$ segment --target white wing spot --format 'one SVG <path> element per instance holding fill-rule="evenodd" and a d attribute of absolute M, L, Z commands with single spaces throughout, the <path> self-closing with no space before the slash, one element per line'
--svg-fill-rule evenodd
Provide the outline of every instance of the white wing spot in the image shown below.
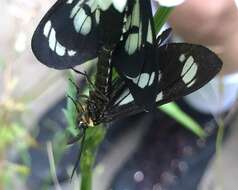
<path fill-rule="evenodd" d="M 70 18 L 74 18 L 76 14 L 79 10 L 81 8 L 81 4 L 82 4 L 84 0 L 80 0 L 74 7 L 71 12 L 70 17 Z"/>
<path fill-rule="evenodd" d="M 130 27 L 134 26 L 139 28 L 139 32 L 137 33 L 131 33 L 128 37 L 125 46 L 125 51 L 130 55 L 132 55 L 136 50 L 140 48 L 142 39 L 141 37 L 142 33 L 142 25 L 140 21 L 140 8 L 138 0 L 136 2 L 136 3 L 133 8 L 132 14 L 128 16 L 127 20 L 129 20 L 125 23 L 124 32 L 128 31 Z"/>
<path fill-rule="evenodd" d="M 128 96 L 122 100 L 119 104 L 119 105 L 123 105 L 131 102 L 135 100 L 134 99 L 132 95 L 130 94 L 128 94 Z"/>
<path fill-rule="evenodd" d="M 60 56 L 64 56 L 66 51 L 66 48 L 63 46 L 58 42 L 56 44 L 56 53 Z"/>
<path fill-rule="evenodd" d="M 195 77 L 197 73 L 198 67 L 196 63 L 193 63 L 193 64 L 186 74 L 182 77 L 184 78 L 182 78 L 185 83 L 186 84 L 190 83 Z"/>
<path fill-rule="evenodd" d="M 67 51 L 67 52 L 70 57 L 71 55 L 71 57 L 75 55 L 76 53 L 76 51 L 70 50 Z"/>
<path fill-rule="evenodd" d="M 68 4 L 72 4 L 73 0 L 69 0 L 65 3 Z"/>
<path fill-rule="evenodd" d="M 149 21 L 148 29 L 147 34 L 147 42 L 151 44 L 153 43 L 152 33 L 151 22 Z"/>
<path fill-rule="evenodd" d="M 49 38 L 48 35 L 45 33 L 44 33 L 48 39 L 48 43 L 51 50 L 56 52 L 56 54 L 60 56 L 64 56 L 66 53 L 66 51 L 69 56 L 74 56 L 77 52 L 73 50 L 67 50 L 67 48 L 63 46 L 60 42 L 57 41 L 56 36 L 56 32 L 54 28 L 52 27 L 50 30 L 50 31 Z M 49 27 L 51 27 L 51 23 L 49 20 L 46 24 L 46 25 L 44 29 L 46 31 L 48 31 L 48 26 Z M 49 32 L 46 32 L 48 33 L 49 33 Z"/>
<path fill-rule="evenodd" d="M 184 54 L 181 54 L 179 58 L 179 61 L 183 63 L 184 62 L 186 58 Z"/>
<path fill-rule="evenodd" d="M 125 8 L 127 1 L 128 0 L 112 0 L 114 6 L 119 12 L 123 12 L 123 11 Z"/>
<path fill-rule="evenodd" d="M 132 16 L 130 15 L 127 17 L 129 18 L 124 17 L 124 18 L 125 21 L 125 18 L 127 19 L 126 20 L 125 22 L 124 20 L 125 24 L 124 25 L 125 31 L 128 31 L 131 25 Z"/>
<path fill-rule="evenodd" d="M 43 32 L 46 37 L 48 37 L 49 33 L 51 29 L 51 21 L 49 21 L 45 24 L 44 31 Z"/>
<path fill-rule="evenodd" d="M 100 12 L 97 8 L 95 15 L 96 23 L 99 24 L 100 20 Z"/>
<path fill-rule="evenodd" d="M 186 86 L 189 88 L 195 84 L 196 80 L 197 79 L 195 79 Z"/>
<path fill-rule="evenodd" d="M 132 14 L 132 25 L 135 26 L 139 27 L 140 23 L 140 7 L 139 2 L 140 1 L 136 0 L 136 4 L 134 6 Z"/>
<path fill-rule="evenodd" d="M 145 88 L 147 85 L 150 78 L 150 75 L 147 73 L 142 73 L 139 80 L 138 86 L 141 88 Z"/>
<path fill-rule="evenodd" d="M 97 0 L 97 2 L 98 6 L 102 9 L 101 10 L 105 11 L 109 8 L 112 3 L 112 0 Z"/>
<path fill-rule="evenodd" d="M 55 50 L 56 42 L 56 33 L 54 29 L 55 28 L 52 28 L 50 33 L 49 40 L 49 45 L 50 49 L 54 51 Z"/>
<path fill-rule="evenodd" d="M 132 80 L 134 84 L 136 84 L 141 88 L 145 88 L 147 86 L 153 85 L 152 84 L 155 78 L 155 73 L 154 71 L 151 75 L 147 73 L 142 73 L 136 77 L 132 77 L 126 76 L 128 79 Z"/>
<path fill-rule="evenodd" d="M 126 89 L 120 96 L 114 104 L 115 105 L 117 105 L 119 103 L 130 94 L 129 89 Z"/>
<path fill-rule="evenodd" d="M 150 80 L 148 86 L 151 86 L 153 84 L 155 77 L 155 72 L 153 72 L 150 77 Z"/>
<path fill-rule="evenodd" d="M 82 9 L 80 9 L 74 18 L 74 27 L 76 31 L 76 32 L 80 32 L 81 34 L 86 35 L 91 31 L 92 22 L 91 18 L 87 15 L 86 14 L 84 10 Z"/>
<path fill-rule="evenodd" d="M 194 58 L 191 56 L 189 56 L 189 57 L 186 61 L 181 74 L 183 76 L 186 72 L 187 74 L 187 72 L 190 68 L 194 62 Z"/>
<path fill-rule="evenodd" d="M 163 92 L 162 91 L 157 95 L 156 100 L 156 102 L 163 100 Z"/>
<path fill-rule="evenodd" d="M 138 39 L 139 41 L 138 36 L 137 34 L 130 34 L 127 39 L 126 41 L 125 48 L 125 49 L 128 54 L 129 55 L 130 55 L 134 54 L 138 47 Z"/>
<path fill-rule="evenodd" d="M 85 3 L 90 7 L 91 11 L 91 13 L 95 12 L 95 10 L 96 10 L 98 6 L 96 1 L 94 0 L 90 0 L 87 2 Z"/>
<path fill-rule="evenodd" d="M 158 72 L 158 81 L 159 83 L 162 77 L 162 74 L 160 70 Z"/>
<path fill-rule="evenodd" d="M 92 21 L 90 17 L 86 17 L 88 18 L 86 19 L 84 24 L 83 25 L 81 32 L 83 35 L 87 35 L 91 30 L 92 25 Z"/>

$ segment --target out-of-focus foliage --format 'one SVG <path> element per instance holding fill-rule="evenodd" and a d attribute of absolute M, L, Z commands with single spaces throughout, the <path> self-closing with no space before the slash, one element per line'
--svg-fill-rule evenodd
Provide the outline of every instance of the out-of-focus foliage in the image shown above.
<path fill-rule="evenodd" d="M 194 133 L 195 134 L 201 138 L 207 137 L 205 132 L 196 121 L 187 114 L 180 109 L 175 103 L 169 103 L 164 105 L 159 108 L 161 110 L 170 116 L 170 117 L 174 119 L 178 122 L 183 126 Z"/>
<path fill-rule="evenodd" d="M 68 79 L 67 97 L 68 96 L 66 109 L 63 110 L 65 116 L 67 121 L 67 126 L 68 124 L 67 130 L 74 136 L 76 136 L 78 134 L 77 125 L 77 119 L 78 114 L 77 111 L 76 106 L 79 106 L 77 101 L 81 101 L 84 99 L 77 99 L 80 97 L 77 97 L 79 94 L 88 95 L 89 93 L 90 86 L 86 80 L 87 84 L 82 85 L 77 87 L 77 81 L 76 77 L 75 72 L 70 72 L 68 76 L 69 81 Z M 93 79 L 95 72 L 95 63 L 92 61 L 90 61 L 85 63 L 85 68 L 88 72 L 88 75 L 91 76 L 91 80 L 93 81 L 95 79 Z M 71 101 L 74 100 L 75 100 L 75 102 Z"/>
<path fill-rule="evenodd" d="M 67 121 L 68 126 L 67 128 L 71 134 L 73 134 L 75 137 L 77 134 L 76 126 L 77 118 L 77 111 L 76 106 L 73 101 L 69 98 L 68 98 L 66 110 L 65 108 L 63 111 Z M 76 83 L 76 80 L 74 75 L 72 74 L 74 73 L 70 73 L 69 80 L 68 84 L 67 95 L 73 99 L 76 100 L 77 96 L 77 90 L 73 83 L 77 84 Z"/>
<path fill-rule="evenodd" d="M 25 177 L 29 174 L 30 170 L 27 166 L 16 164 L 8 160 L 8 155 L 10 150 L 19 157 L 23 159 L 24 164 L 28 164 L 29 167 L 30 161 L 26 150 L 31 146 L 35 146 L 37 144 L 34 140 L 30 135 L 24 125 L 21 118 L 21 114 L 27 109 L 25 103 L 18 100 L 13 97 L 12 93 L 17 86 L 18 81 L 17 78 L 11 75 L 11 71 L 9 67 L 5 67 L 5 69 L 2 69 L 3 77 L 2 85 L 3 87 L 0 96 L 0 189 L 1 189 L 7 186 L 12 185 L 13 180 L 9 180 L 15 175 L 20 175 L 21 177 L 25 176 Z M 1 65 L 5 65 L 3 62 Z"/>

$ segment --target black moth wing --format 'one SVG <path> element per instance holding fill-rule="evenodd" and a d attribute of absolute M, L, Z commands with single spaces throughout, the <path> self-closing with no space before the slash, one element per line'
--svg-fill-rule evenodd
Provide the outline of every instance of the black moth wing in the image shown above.
<path fill-rule="evenodd" d="M 161 46 L 157 50 L 157 55 L 159 56 L 160 64 L 158 64 L 159 78 L 158 82 L 159 82 L 156 101 L 157 106 L 173 101 L 183 96 L 185 96 L 197 90 L 209 82 L 220 71 L 222 66 L 222 62 L 218 56 L 213 52 L 204 46 L 192 44 L 184 43 L 172 43 Z"/>
<path fill-rule="evenodd" d="M 111 1 L 85 0 L 58 0 L 42 19 L 35 32 L 32 39 L 32 48 L 33 52 L 39 61 L 48 66 L 58 69 L 67 69 L 83 63 L 90 60 L 97 58 L 99 49 L 103 46 L 107 47 L 114 46 L 120 39 L 122 32 L 124 13 L 124 8 L 119 11 L 115 7 Z M 126 0 L 125 5 L 126 7 Z"/>
<path fill-rule="evenodd" d="M 145 109 L 150 110 L 153 106 L 155 102 L 157 81 L 158 75 L 156 68 L 157 57 L 156 56 L 156 36 L 154 28 L 154 24 L 151 7 L 150 1 L 140 0 L 136 0 L 131 13 L 127 15 L 127 19 L 126 23 L 124 27 L 124 33 L 123 38 L 120 44 L 113 53 L 112 62 L 119 74 L 125 81 L 136 103 Z"/>
<path fill-rule="evenodd" d="M 160 106 L 175 100 L 183 96 L 185 96 L 197 90 L 206 84 L 220 71 L 222 66 L 222 62 L 217 55 L 207 48 L 203 46 L 185 43 L 172 43 L 170 44 L 164 45 L 157 48 L 157 54 L 159 57 L 160 62 L 157 62 L 157 68 L 159 75 L 157 83 L 156 94 L 156 106 Z M 118 94 L 116 99 L 110 107 L 104 117 L 111 121 L 123 117 L 135 114 L 143 111 L 143 109 L 137 105 L 136 105 L 130 92 L 126 85 L 123 86 L 123 81 L 121 81 L 121 92 Z"/>

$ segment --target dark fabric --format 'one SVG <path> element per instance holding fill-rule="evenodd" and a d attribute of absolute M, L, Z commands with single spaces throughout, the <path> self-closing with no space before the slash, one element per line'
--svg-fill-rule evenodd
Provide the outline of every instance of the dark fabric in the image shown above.
<path fill-rule="evenodd" d="M 143 123 L 146 129 L 139 147 L 122 168 L 118 172 L 111 185 L 111 189 L 116 190 L 191 190 L 195 190 L 206 168 L 208 162 L 214 153 L 215 149 L 215 139 L 216 125 L 214 124 L 212 116 L 198 113 L 181 100 L 177 102 L 179 106 L 202 125 L 210 134 L 206 141 L 202 141 L 189 131 L 172 119 L 159 111 L 156 113 L 143 113 L 114 122 L 107 125 L 108 130 L 106 137 L 99 150 L 97 158 L 98 163 L 109 149 L 112 148 L 114 142 L 123 137 L 127 132 L 133 128 L 136 130 L 136 124 L 144 117 L 151 119 L 151 124 Z M 40 189 L 47 184 L 53 184 L 50 179 L 49 168 L 49 163 L 46 148 L 46 142 L 53 139 L 56 139 L 58 134 L 63 133 L 66 127 L 66 122 L 64 117 L 62 111 L 66 104 L 65 100 L 62 100 L 49 110 L 39 121 L 39 132 L 38 136 L 39 148 L 30 150 L 30 154 L 32 159 L 32 172 L 28 182 L 29 189 Z M 57 162 L 57 174 L 60 182 L 65 182 L 70 179 L 66 169 L 70 164 L 72 166 L 75 162 L 79 146 L 77 145 L 63 151 Z"/>
<path fill-rule="evenodd" d="M 199 113 L 188 106 L 183 100 L 177 102 L 180 107 L 187 113 L 201 124 L 202 127 L 209 131 L 209 137 L 204 141 L 198 138 L 175 121 L 169 117 L 164 115 L 161 119 L 161 113 L 158 112 L 153 119 L 152 126 L 147 126 L 149 129 L 139 148 L 136 152 L 127 162 L 121 170 L 117 174 L 111 186 L 111 189 L 116 190 L 186 190 L 196 190 L 198 185 L 210 159 L 213 155 L 215 151 L 216 127 L 217 127 L 212 116 Z"/>

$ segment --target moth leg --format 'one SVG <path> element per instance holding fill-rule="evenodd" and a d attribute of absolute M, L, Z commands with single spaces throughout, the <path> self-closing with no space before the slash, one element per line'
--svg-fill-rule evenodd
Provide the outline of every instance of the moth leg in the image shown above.
<path fill-rule="evenodd" d="M 95 85 L 93 83 L 90 79 L 90 78 L 86 72 L 82 72 L 73 68 L 71 68 L 72 70 L 78 74 L 80 74 L 84 76 L 89 84 L 90 84 L 92 88 L 96 89 Z"/>
<path fill-rule="evenodd" d="M 78 106 L 78 103 L 82 111 L 84 111 L 84 109 L 81 103 L 80 102 L 76 102 L 75 99 L 68 95 L 67 94 L 67 98 L 69 98 L 73 103 L 74 104 L 77 111 L 79 114 L 81 112 Z"/>
<path fill-rule="evenodd" d="M 88 100 L 89 98 L 89 96 L 84 94 L 81 94 L 77 95 L 77 97 L 84 98 Z"/>
<path fill-rule="evenodd" d="M 108 98 L 104 96 L 102 98 L 102 93 L 98 93 L 98 91 L 94 91 L 95 95 L 99 98 L 107 102 L 108 102 Z M 83 98 L 87 100 L 85 101 L 88 101 L 92 103 L 94 102 L 90 101 L 89 96 L 84 94 L 77 94 L 77 98 Z"/>
<path fill-rule="evenodd" d="M 124 90 L 126 86 L 125 87 L 125 82 L 120 79 L 114 79 L 114 81 L 112 83 L 112 89 L 113 89 L 111 94 L 110 96 L 110 100 L 113 101 L 114 101 L 115 98 L 118 98 L 118 94 L 119 96 L 123 90 Z"/>
<path fill-rule="evenodd" d="M 73 68 L 72 69 L 73 71 L 84 76 L 86 79 L 88 83 L 89 83 L 96 93 L 100 94 L 100 97 L 104 98 L 103 99 L 103 100 L 108 101 L 107 95 L 106 97 L 93 83 L 90 79 L 87 73 L 86 72 L 82 72 Z"/>
<path fill-rule="evenodd" d="M 77 92 L 81 90 L 80 89 L 78 85 L 70 78 L 68 80 L 72 83 L 75 88 L 76 88 Z"/>
<path fill-rule="evenodd" d="M 76 89 L 77 91 L 77 97 L 79 97 L 88 99 L 90 97 L 88 96 L 83 94 L 79 94 L 80 89 L 78 85 L 70 78 L 69 80 L 73 85 Z"/>
<path fill-rule="evenodd" d="M 83 136 L 83 134 L 81 130 L 80 132 L 77 136 L 73 137 L 67 141 L 67 145 L 71 145 L 79 141 Z"/>
<path fill-rule="evenodd" d="M 109 98 L 107 96 L 103 95 L 102 94 L 101 92 L 97 91 L 93 91 L 93 95 L 97 98 L 107 103 L 109 102 Z"/>

